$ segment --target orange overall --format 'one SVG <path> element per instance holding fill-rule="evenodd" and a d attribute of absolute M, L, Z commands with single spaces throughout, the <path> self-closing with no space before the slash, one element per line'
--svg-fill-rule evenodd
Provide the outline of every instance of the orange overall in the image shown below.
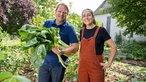
<path fill-rule="evenodd" d="M 84 33 L 84 28 L 82 31 L 82 37 L 81 41 L 80 56 L 79 65 L 78 76 L 79 74 L 78 81 L 81 82 L 104 82 L 104 70 L 103 70 L 101 65 L 100 64 L 102 61 L 103 63 L 103 55 L 96 55 L 95 39 L 97 35 L 100 28 L 101 27 L 98 27 L 95 32 L 94 36 L 90 37 L 91 38 L 86 39 L 83 37 Z"/>

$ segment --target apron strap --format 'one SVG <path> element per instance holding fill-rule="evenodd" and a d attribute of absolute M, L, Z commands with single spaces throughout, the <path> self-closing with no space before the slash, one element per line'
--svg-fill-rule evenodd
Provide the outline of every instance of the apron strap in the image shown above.
<path fill-rule="evenodd" d="M 96 37 L 100 28 L 99 26 L 98 26 L 95 32 L 93 37 L 97 38 Z"/>

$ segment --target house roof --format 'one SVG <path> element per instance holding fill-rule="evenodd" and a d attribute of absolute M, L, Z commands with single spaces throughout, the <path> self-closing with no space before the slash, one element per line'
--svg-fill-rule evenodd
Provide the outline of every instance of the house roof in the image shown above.
<path fill-rule="evenodd" d="M 104 0 L 98 8 L 94 11 L 94 15 L 98 15 L 100 11 L 101 8 L 103 8 L 103 9 L 111 7 L 111 6 L 108 2 L 107 0 Z"/>

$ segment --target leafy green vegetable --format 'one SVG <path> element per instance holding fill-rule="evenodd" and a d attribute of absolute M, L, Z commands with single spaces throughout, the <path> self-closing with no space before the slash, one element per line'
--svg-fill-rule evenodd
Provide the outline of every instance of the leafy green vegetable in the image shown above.
<path fill-rule="evenodd" d="M 21 30 L 20 28 L 18 32 L 20 34 L 21 38 L 22 41 L 27 43 L 24 45 L 24 49 L 30 50 L 32 55 L 31 62 L 33 65 L 37 67 L 40 66 L 45 56 L 47 51 L 52 50 L 50 49 L 54 46 L 59 46 L 60 48 L 67 47 L 69 46 L 67 45 L 62 41 L 61 40 L 59 34 L 59 30 L 60 32 L 59 28 L 56 28 L 52 27 L 48 29 L 49 28 L 44 27 L 40 27 L 32 25 L 31 25 L 25 24 L 27 25 L 22 26 Z M 63 66 L 64 67 L 66 68 L 65 62 L 64 62 L 60 56 L 61 55 L 57 55 L 60 62 Z M 68 56 L 67 54 L 66 56 Z"/>

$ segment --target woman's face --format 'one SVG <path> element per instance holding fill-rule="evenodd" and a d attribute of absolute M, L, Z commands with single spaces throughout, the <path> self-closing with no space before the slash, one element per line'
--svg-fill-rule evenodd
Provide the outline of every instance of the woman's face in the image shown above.
<path fill-rule="evenodd" d="M 82 14 L 82 19 L 83 23 L 87 25 L 91 25 L 93 22 L 93 18 L 94 20 L 93 16 L 89 10 L 84 10 Z"/>

